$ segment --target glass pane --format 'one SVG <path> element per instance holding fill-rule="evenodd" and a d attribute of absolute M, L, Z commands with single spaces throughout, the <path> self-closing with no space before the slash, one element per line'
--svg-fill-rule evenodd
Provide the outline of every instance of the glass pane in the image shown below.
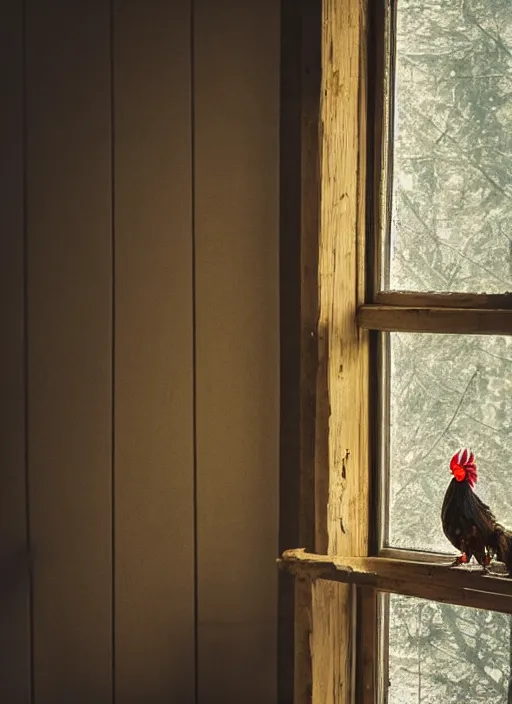
<path fill-rule="evenodd" d="M 417 0 L 397 0 L 395 85 L 392 135 L 393 157 L 391 231 L 384 258 L 390 268 L 383 272 L 383 287 L 398 290 L 481 292 L 503 292 L 512 290 L 512 2 L 508 0 L 439 0 L 432 2 Z"/>
<path fill-rule="evenodd" d="M 493 510 L 500 521 L 512 528 L 511 458 L 512 454 L 512 337 L 504 336 L 453 335 L 406 333 L 391 333 L 388 339 L 389 359 L 389 545 L 396 547 L 456 553 L 443 534 L 440 515 L 444 494 L 452 476 L 449 469 L 449 462 L 453 454 L 461 448 L 469 447 L 475 452 L 478 475 L 475 491 Z"/>
<path fill-rule="evenodd" d="M 388 704 L 490 704 L 506 704 L 512 700 L 508 698 L 510 670 L 512 625 L 510 615 L 444 604 L 391 594 L 389 617 L 389 673 Z"/>

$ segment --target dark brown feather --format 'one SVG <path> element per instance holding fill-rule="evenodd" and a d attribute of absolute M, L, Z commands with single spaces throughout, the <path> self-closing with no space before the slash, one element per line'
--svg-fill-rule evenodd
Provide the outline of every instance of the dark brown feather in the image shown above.
<path fill-rule="evenodd" d="M 499 526 L 497 541 L 498 546 L 496 554 L 496 559 L 504 563 L 506 566 L 509 576 L 512 576 L 512 533 L 501 526 Z"/>
<path fill-rule="evenodd" d="M 498 554 L 500 538 L 504 529 L 498 524 L 492 511 L 474 492 L 467 481 L 458 481 L 453 478 L 446 492 L 441 513 L 443 529 L 448 540 L 470 560 L 473 555 L 481 565 L 486 566 L 491 559 Z"/>

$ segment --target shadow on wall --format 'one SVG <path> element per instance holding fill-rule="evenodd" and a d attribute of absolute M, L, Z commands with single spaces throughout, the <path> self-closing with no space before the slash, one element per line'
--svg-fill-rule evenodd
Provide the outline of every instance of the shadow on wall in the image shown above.
<path fill-rule="evenodd" d="M 30 700 L 30 654 L 27 645 L 29 638 L 28 633 L 30 629 L 29 604 L 30 575 L 35 556 L 30 554 L 23 545 L 9 556 L 5 556 L 0 566 L 0 672 L 10 671 L 12 676 L 9 683 L 12 689 L 7 692 L 0 681 L 0 701 L 7 701 L 11 704 L 27 704 Z M 144 690 L 143 699 L 144 704 L 161 704 L 168 692 L 169 682 L 173 682 L 174 702 L 181 704 L 195 704 L 195 682 L 190 680 L 190 659 L 189 654 L 193 648 L 193 642 L 183 642 L 181 651 L 184 655 L 181 663 L 175 654 L 168 661 L 161 658 L 162 677 L 155 683 L 155 687 L 159 687 L 159 682 L 165 682 L 165 692 Z M 83 681 L 79 684 L 80 690 L 70 682 L 65 681 L 74 675 L 68 671 L 64 660 L 62 666 L 62 682 L 54 684 L 52 693 L 46 691 L 43 695 L 44 701 L 54 700 L 60 702 L 67 701 L 76 704 L 106 704 L 113 701 L 113 695 L 106 694 L 104 684 L 98 685 L 92 682 L 84 691 Z M 142 649 L 154 660 L 156 655 L 149 644 L 140 644 Z M 141 694 L 134 692 L 132 702 L 138 702 Z"/>
<path fill-rule="evenodd" d="M 17 597 L 19 592 L 28 590 L 31 562 L 31 558 L 25 546 L 21 545 L 18 550 L 3 560 L 2 564 L 0 564 L 0 623 L 4 623 L 7 615 L 13 611 L 10 608 L 10 602 Z"/>

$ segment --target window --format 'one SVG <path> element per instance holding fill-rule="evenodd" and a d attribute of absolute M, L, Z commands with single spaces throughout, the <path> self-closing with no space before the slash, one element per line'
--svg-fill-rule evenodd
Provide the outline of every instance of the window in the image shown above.
<path fill-rule="evenodd" d="M 323 0 L 319 160 L 319 213 L 317 233 L 308 218 L 303 219 L 303 271 L 311 270 L 311 240 L 316 238 L 318 261 L 314 293 L 305 275 L 302 297 L 318 304 L 317 326 L 310 331 L 316 342 L 316 394 L 313 413 L 303 413 L 303 433 L 314 438 L 312 458 L 302 458 L 303 487 L 314 487 L 315 501 L 308 551 L 287 550 L 280 564 L 299 577 L 302 590 L 296 625 L 299 640 L 310 628 L 311 698 L 305 685 L 297 702 L 383 704 L 512 702 L 512 581 L 501 577 L 498 566 L 486 577 L 473 567 L 452 569 L 447 565 L 455 552 L 441 531 L 440 508 L 450 477 L 447 463 L 455 450 L 471 444 L 479 462 L 478 493 L 491 504 L 499 519 L 512 528 L 509 463 L 512 446 L 512 184 L 512 6 L 502 0 L 360 2 L 356 0 Z M 314 159 L 309 152 L 303 161 L 309 190 L 303 191 L 303 211 L 308 212 Z"/>

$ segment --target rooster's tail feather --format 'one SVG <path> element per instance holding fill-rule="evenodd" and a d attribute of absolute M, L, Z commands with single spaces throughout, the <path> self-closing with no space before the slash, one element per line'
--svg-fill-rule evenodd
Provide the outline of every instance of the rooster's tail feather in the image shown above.
<path fill-rule="evenodd" d="M 512 532 L 498 525 L 496 529 L 497 547 L 497 552 L 496 556 L 498 560 L 504 563 L 510 576 L 512 576 Z"/>

